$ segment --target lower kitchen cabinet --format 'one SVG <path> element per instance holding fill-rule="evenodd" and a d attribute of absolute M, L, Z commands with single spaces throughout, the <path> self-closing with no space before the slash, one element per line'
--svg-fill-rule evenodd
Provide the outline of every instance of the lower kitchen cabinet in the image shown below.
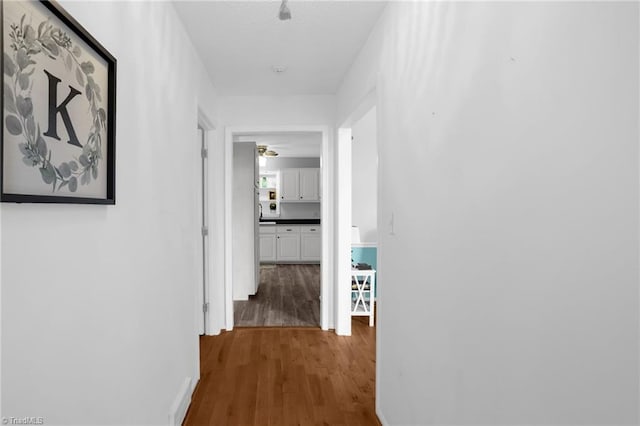
<path fill-rule="evenodd" d="M 322 257 L 321 242 L 321 229 L 320 225 L 276 225 L 278 226 L 261 225 L 259 236 L 260 262 L 276 262 L 297 263 L 320 262 Z"/>
<path fill-rule="evenodd" d="M 260 262 L 276 262 L 276 234 L 259 234 L 259 244 Z"/>
<path fill-rule="evenodd" d="M 277 256 L 276 261 L 295 261 L 300 260 L 300 235 L 296 231 L 296 233 L 277 235 Z"/>
<path fill-rule="evenodd" d="M 319 226 L 303 226 L 301 229 L 301 241 L 300 245 L 301 247 L 300 260 L 305 261 L 321 261 L 322 255 L 321 234 Z"/>

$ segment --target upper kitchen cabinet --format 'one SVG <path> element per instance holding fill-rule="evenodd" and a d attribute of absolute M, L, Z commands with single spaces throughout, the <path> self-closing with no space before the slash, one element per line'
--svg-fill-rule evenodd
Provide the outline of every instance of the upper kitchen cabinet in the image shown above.
<path fill-rule="evenodd" d="M 296 201 L 300 199 L 300 174 L 299 169 L 282 169 L 280 174 L 281 178 L 281 200 L 286 201 Z"/>
<path fill-rule="evenodd" d="M 299 169 L 283 169 L 280 174 L 281 178 L 281 201 L 300 201 L 305 202 L 312 201 L 316 202 L 320 200 L 319 193 L 319 186 L 320 168 L 301 168 Z"/>
<path fill-rule="evenodd" d="M 306 169 L 300 169 L 300 200 L 305 201 L 315 201 L 319 200 L 319 168 L 308 168 Z"/>

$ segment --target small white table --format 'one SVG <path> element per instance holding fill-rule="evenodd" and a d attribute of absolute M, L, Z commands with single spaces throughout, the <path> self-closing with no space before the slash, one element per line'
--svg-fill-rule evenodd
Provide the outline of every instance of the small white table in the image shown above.
<path fill-rule="evenodd" d="M 351 316 L 369 316 L 369 325 L 374 327 L 375 299 L 375 270 L 365 270 L 351 269 Z"/>

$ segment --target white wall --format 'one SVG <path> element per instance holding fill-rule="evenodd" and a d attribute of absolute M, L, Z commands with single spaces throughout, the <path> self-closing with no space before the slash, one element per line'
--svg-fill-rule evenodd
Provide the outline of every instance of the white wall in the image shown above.
<path fill-rule="evenodd" d="M 233 300 L 248 300 L 248 296 L 256 293 L 255 253 L 255 239 L 257 230 L 255 226 L 256 219 L 255 212 L 256 195 L 255 197 L 256 143 L 242 142 L 244 143 L 234 143 L 233 184 L 233 253 L 232 257 L 233 271 Z"/>
<path fill-rule="evenodd" d="M 196 287 L 200 282 L 201 268 L 197 254 L 200 242 L 198 197 L 200 160 L 196 134 L 198 101 L 204 112 L 215 116 L 215 96 L 181 24 L 169 3 L 115 2 L 64 2 L 63 6 L 118 59 L 116 206 L 2 204 L 2 415 L 7 416 L 43 416 L 46 424 L 167 424 L 169 408 L 185 378 L 198 375 L 198 339 L 195 331 Z"/>
<path fill-rule="evenodd" d="M 358 84 L 365 76 L 377 73 L 380 194 L 378 213 L 381 281 L 394 284 L 379 289 L 377 407 L 385 424 L 638 424 L 638 5 L 634 3 L 434 3 L 391 3 L 377 30 L 383 34 L 367 47 L 340 91 L 338 109 L 345 113 L 372 89 Z"/>
<path fill-rule="evenodd" d="M 358 226 L 362 242 L 373 243 L 377 242 L 377 165 L 378 161 L 377 148 L 376 108 L 374 107 L 359 120 L 353 124 L 352 131 L 353 140 L 352 149 L 352 225 Z"/>
<path fill-rule="evenodd" d="M 335 111 L 336 101 L 334 95 L 317 95 L 313 96 L 220 96 L 220 121 L 226 126 L 263 126 L 310 125 L 327 125 L 333 127 L 335 119 Z"/>

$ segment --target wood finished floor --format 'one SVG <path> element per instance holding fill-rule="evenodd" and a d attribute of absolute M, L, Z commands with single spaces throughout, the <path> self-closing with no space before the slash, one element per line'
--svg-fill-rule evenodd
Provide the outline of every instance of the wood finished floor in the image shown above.
<path fill-rule="evenodd" d="M 216 336 L 204 336 L 200 337 L 201 379 L 195 391 L 184 425 L 246 426 L 330 425 L 335 426 L 380 425 L 375 414 L 375 327 L 369 327 L 366 317 L 353 318 L 352 337 L 338 336 L 332 331 L 308 328 L 242 328 Z"/>
<path fill-rule="evenodd" d="M 247 301 L 234 301 L 234 323 L 236 327 L 320 327 L 320 264 L 292 264 L 290 265 L 261 265 L 260 270 L 260 283 L 257 293 Z"/>

